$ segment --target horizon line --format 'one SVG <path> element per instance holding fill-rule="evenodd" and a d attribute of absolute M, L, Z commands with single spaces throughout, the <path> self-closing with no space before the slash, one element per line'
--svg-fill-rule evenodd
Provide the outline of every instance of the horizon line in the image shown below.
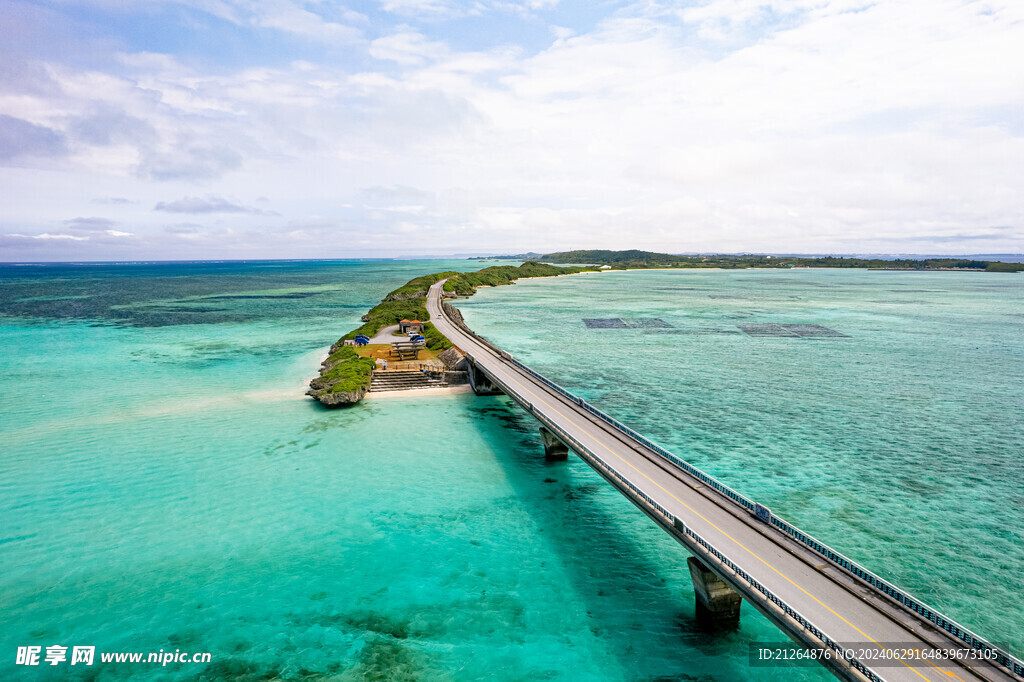
<path fill-rule="evenodd" d="M 489 254 L 478 255 L 456 254 L 407 255 L 393 256 L 359 256 L 323 258 L 221 258 L 156 259 L 150 258 L 122 260 L 66 260 L 38 261 L 0 261 L 0 266 L 63 265 L 134 265 L 157 264 L 214 263 L 334 262 L 343 261 L 382 261 L 453 260 L 492 259 L 516 260 L 515 254 Z M 826 254 L 816 253 L 774 253 L 749 251 L 729 252 L 704 251 L 679 253 L 659 252 L 649 252 L 682 257 L 707 256 L 759 256 L 813 258 L 844 257 L 895 260 L 903 259 L 1009 257 L 1024 258 L 1024 252 L 951 254 L 906 253 L 851 253 L 835 252 Z M 622 251 L 627 249 L 581 249 L 583 250 Z M 566 251 L 550 253 L 568 253 Z M 537 252 L 527 252 L 523 255 Z"/>

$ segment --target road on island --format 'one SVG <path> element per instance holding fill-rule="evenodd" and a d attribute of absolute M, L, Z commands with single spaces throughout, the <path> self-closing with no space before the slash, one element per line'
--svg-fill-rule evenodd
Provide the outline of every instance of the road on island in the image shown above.
<path fill-rule="evenodd" d="M 821 644 L 807 630 L 743 580 L 705 548 L 674 530 L 661 516 L 642 505 L 616 478 L 626 480 L 684 523 L 722 555 L 751 576 L 836 643 L 856 645 L 860 660 L 878 679 L 918 681 L 925 680 L 1018 680 L 1002 667 L 976 662 L 953 664 L 918 660 L 912 664 L 891 660 L 899 649 L 914 647 L 937 655 L 939 650 L 969 650 L 966 644 L 895 604 L 775 528 L 755 519 L 748 511 L 669 462 L 621 430 L 612 427 L 522 369 L 451 320 L 442 308 L 443 280 L 430 287 L 427 304 L 431 322 L 492 381 L 511 390 L 509 395 L 537 417 L 579 444 L 569 447 L 710 567 L 790 636 L 809 645 Z M 832 672 L 851 679 L 866 679 L 860 672 L 842 668 L 838 662 Z M 616 474 L 612 477 L 579 449 L 591 452 Z"/>

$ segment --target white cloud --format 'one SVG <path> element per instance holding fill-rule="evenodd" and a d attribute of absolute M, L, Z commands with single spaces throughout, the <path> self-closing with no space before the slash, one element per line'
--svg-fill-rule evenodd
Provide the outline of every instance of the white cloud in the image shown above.
<path fill-rule="evenodd" d="M 26 237 L 34 239 L 51 240 L 62 240 L 83 241 L 87 241 L 89 237 L 84 237 L 67 234 L 60 234 L 40 233 L 42 234 L 30 235 L 14 234 L 10 236 L 22 237 Z"/>
<path fill-rule="evenodd" d="M 262 27 L 273 28 L 305 37 L 319 40 L 330 41 L 356 42 L 362 37 L 361 30 L 345 24 L 327 20 L 322 16 L 294 3 L 282 1 L 269 1 L 260 3 L 256 7 L 256 23 Z"/>
<path fill-rule="evenodd" d="M 173 213 L 198 214 L 223 213 L 239 213 L 259 215 L 279 215 L 275 212 L 268 211 L 252 207 L 215 195 L 204 197 L 188 197 L 168 202 L 161 201 L 154 206 L 154 210 Z"/>
<path fill-rule="evenodd" d="M 377 59 L 394 61 L 403 65 L 418 65 L 439 59 L 447 53 L 447 48 L 443 43 L 428 41 L 423 34 L 407 29 L 372 41 L 369 48 L 370 55 Z"/>
<path fill-rule="evenodd" d="M 63 221 L 64 225 L 77 231 L 84 231 L 88 232 L 108 229 L 116 223 L 110 219 L 99 217 L 77 217 L 73 219 Z"/>
<path fill-rule="evenodd" d="M 384 11 L 405 15 L 439 15 L 462 14 L 461 10 L 449 0 L 382 0 L 380 4 Z"/>
<path fill-rule="evenodd" d="M 555 7 L 560 0 L 476 0 L 472 2 L 458 2 L 454 0 L 380 0 L 380 6 L 384 11 L 404 16 L 413 16 L 427 19 L 454 18 L 498 12 L 511 13 L 530 16 L 537 12 Z"/>
<path fill-rule="evenodd" d="M 344 255 L 355 234 L 396 237 L 404 250 L 436 251 L 445 243 L 499 250 L 618 246 L 673 250 L 890 250 L 899 243 L 930 251 L 1023 251 L 1019 178 L 1024 176 L 1024 68 L 1024 10 L 1006 0 L 921 0 L 867 5 L 853 0 L 713 0 L 698 6 L 647 3 L 610 16 L 592 31 L 552 29 L 549 48 L 532 53 L 494 38 L 486 49 L 462 51 L 427 27 L 396 26 L 362 45 L 361 71 L 331 61 L 204 71 L 163 55 L 124 54 L 116 71 L 47 65 L 59 93 L 0 94 L 0 113 L 17 120 L 11 129 L 32 131 L 52 153 L 32 161 L 82 193 L 60 210 L 85 212 L 98 195 L 135 201 L 105 205 L 119 225 L 131 225 L 135 238 L 234 246 L 242 233 L 267 254 Z M 10 162 L 0 180 L 18 200 L 5 221 L 46 234 L 69 213 L 54 217 L 42 182 Z M 189 214 L 209 213 L 210 225 L 171 234 L 151 211 L 190 201 Z M 455 9 L 442 2 L 388 0 L 388 11 L 429 13 Z M 226 197 L 273 195 L 280 217 Z M 241 22 L 272 5 L 232 4 Z M 10 158 L 23 155 L 13 134 Z"/>

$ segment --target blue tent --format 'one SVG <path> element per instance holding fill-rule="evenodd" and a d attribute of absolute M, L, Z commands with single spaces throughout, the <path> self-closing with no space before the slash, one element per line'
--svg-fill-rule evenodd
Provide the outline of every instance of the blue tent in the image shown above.
<path fill-rule="evenodd" d="M 425 338 L 421 335 L 414 335 L 416 336 L 411 337 L 411 341 L 415 343 L 425 342 Z"/>
<path fill-rule="evenodd" d="M 354 341 L 356 345 L 363 346 L 368 344 L 370 340 L 368 336 L 362 335 L 358 335 L 354 337 Z"/>

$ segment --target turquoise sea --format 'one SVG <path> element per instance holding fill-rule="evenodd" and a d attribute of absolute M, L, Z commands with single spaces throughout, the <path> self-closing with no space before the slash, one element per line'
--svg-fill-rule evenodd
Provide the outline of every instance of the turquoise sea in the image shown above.
<path fill-rule="evenodd" d="M 782 639 L 774 627 L 747 605 L 739 632 L 711 637 L 697 629 L 684 551 L 577 459 L 546 464 L 534 422 L 505 398 L 464 395 L 370 399 L 349 410 L 326 411 L 301 395 L 324 350 L 384 294 L 417 274 L 491 264 L 463 260 L 437 261 L 0 266 L 0 679 L 762 680 L 833 679 L 818 668 L 756 668 L 748 665 L 748 643 Z M 987 636 L 1024 650 L 1024 476 L 1021 472 L 1024 393 L 1024 278 L 1014 275 L 803 270 L 609 273 L 519 282 L 458 302 L 471 325 L 544 373 Z M 210 651 L 211 664 L 14 665 L 18 646 L 91 645 L 108 652 Z M 737 324 L 821 324 L 844 337 L 749 336 Z M 587 328 L 582 319 L 622 319 L 633 328 Z"/>

